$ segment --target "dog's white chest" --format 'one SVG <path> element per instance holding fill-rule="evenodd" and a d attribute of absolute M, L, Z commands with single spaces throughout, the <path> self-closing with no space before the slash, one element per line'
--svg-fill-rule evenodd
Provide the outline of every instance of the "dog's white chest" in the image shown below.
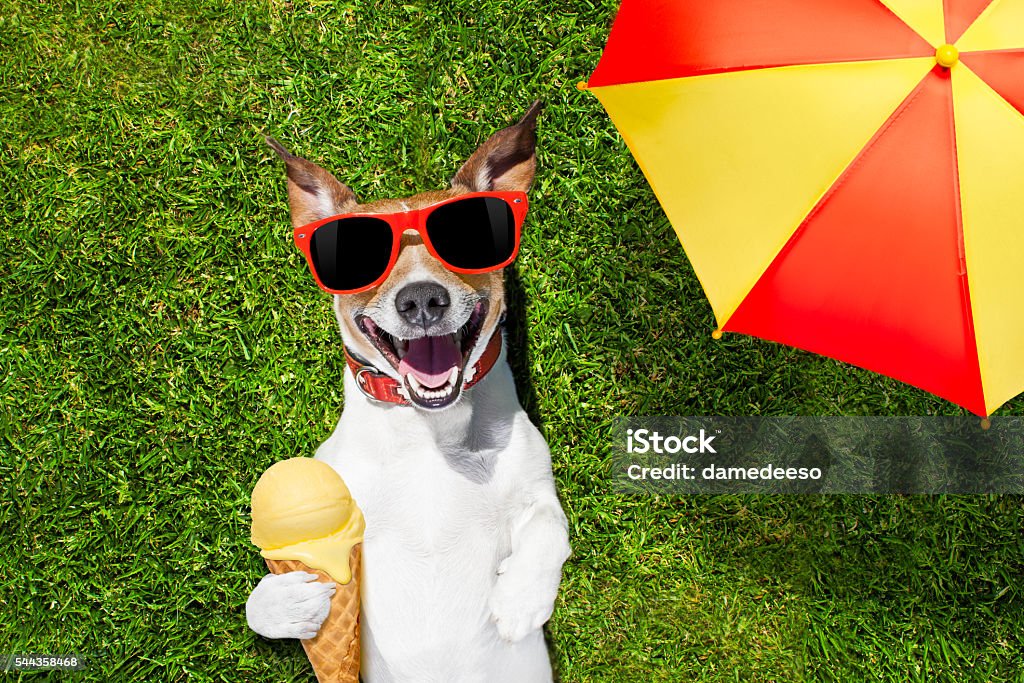
<path fill-rule="evenodd" d="M 367 542 L 377 549 L 417 564 L 419 570 L 429 570 L 431 564 L 444 564 L 459 556 L 475 557 L 473 565 L 496 564 L 504 522 L 500 503 L 500 488 L 495 481 L 475 482 L 452 468 L 434 447 L 422 444 L 404 451 L 401 457 L 378 463 L 364 463 L 351 467 L 339 463 L 343 478 L 351 471 L 353 493 L 366 492 L 359 498 L 368 519 Z"/>
<path fill-rule="evenodd" d="M 495 580 L 498 562 L 510 552 L 510 512 L 505 505 L 501 472 L 445 456 L 433 443 L 405 434 L 394 432 L 368 440 L 364 424 L 351 429 L 343 422 L 317 455 L 336 468 L 347 482 L 367 521 L 364 545 L 363 596 L 364 623 L 375 648 L 385 652 L 408 652 L 408 643 L 416 643 L 436 661 L 421 664 L 435 670 L 447 656 L 464 660 L 467 645 L 484 637 L 494 639 L 487 601 Z M 386 629 L 374 629 L 377 623 L 388 625 Z"/>

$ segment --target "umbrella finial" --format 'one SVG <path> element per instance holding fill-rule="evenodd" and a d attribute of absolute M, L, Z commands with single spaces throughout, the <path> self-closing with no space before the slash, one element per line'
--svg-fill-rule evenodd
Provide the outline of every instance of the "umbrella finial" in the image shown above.
<path fill-rule="evenodd" d="M 948 69 L 953 67 L 959 60 L 959 50 L 953 45 L 949 44 L 945 44 L 936 49 L 936 61 L 939 65 Z"/>
<path fill-rule="evenodd" d="M 721 329 L 715 329 L 712 333 L 711 335 L 714 340 L 719 340 L 723 337 L 723 333 Z"/>
<path fill-rule="evenodd" d="M 583 91 L 588 90 L 588 83 L 585 81 L 581 81 L 576 84 L 576 88 L 581 91 Z"/>

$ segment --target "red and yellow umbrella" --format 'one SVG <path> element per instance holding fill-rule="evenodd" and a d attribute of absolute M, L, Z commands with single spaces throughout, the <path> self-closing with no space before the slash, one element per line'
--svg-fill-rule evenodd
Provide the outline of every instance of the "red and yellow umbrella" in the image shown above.
<path fill-rule="evenodd" d="M 633 153 L 672 222 L 712 305 L 720 330 L 754 335 L 836 358 L 910 383 L 986 416 L 1024 388 L 1024 0 L 624 0 L 603 55 L 587 86 L 601 101 Z"/>

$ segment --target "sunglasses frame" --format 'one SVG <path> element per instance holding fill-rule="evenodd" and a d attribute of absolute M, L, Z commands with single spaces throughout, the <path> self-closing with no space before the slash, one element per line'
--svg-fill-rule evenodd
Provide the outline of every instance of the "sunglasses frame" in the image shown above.
<path fill-rule="evenodd" d="M 429 253 L 453 273 L 474 274 L 497 271 L 514 261 L 519 251 L 522 227 L 529 206 L 526 192 L 516 191 L 489 191 L 462 194 L 416 209 L 391 213 L 377 213 L 361 212 L 340 214 L 321 219 L 295 229 L 293 235 L 296 246 L 304 254 L 310 271 L 319 287 L 330 294 L 353 294 L 366 291 L 383 283 L 390 274 L 399 258 L 402 234 L 408 230 L 415 230 L 420 236 Z M 492 267 L 470 269 L 455 267 L 438 254 L 428 235 L 426 225 L 429 216 L 440 207 L 478 197 L 497 198 L 506 202 L 513 214 L 515 225 L 515 242 L 511 255 L 505 261 Z M 340 290 L 328 288 L 321 280 L 313 263 L 310 246 L 313 234 L 323 225 L 348 218 L 373 218 L 381 220 L 389 225 L 393 236 L 390 260 L 382 275 L 370 284 L 357 288 Z"/>

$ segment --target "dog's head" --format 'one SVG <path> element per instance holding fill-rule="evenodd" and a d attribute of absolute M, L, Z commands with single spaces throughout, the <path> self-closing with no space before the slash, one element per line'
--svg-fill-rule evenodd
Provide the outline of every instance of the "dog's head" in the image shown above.
<path fill-rule="evenodd" d="M 418 233 L 410 229 L 403 234 L 397 261 L 384 282 L 366 291 L 335 296 L 334 308 L 346 347 L 401 383 L 411 403 L 420 409 L 435 410 L 447 407 L 458 401 L 470 370 L 483 354 L 504 313 L 504 284 L 502 271 L 471 274 L 452 272 L 430 253 Z M 535 166 L 536 120 L 541 105 L 534 103 L 518 123 L 495 133 L 476 150 L 457 172 L 447 189 L 421 193 L 406 198 L 381 200 L 360 205 L 353 192 L 326 170 L 285 150 L 276 140 L 267 141 L 287 164 L 288 192 L 292 224 L 296 228 L 342 213 L 392 213 L 422 208 L 466 193 L 490 191 L 526 191 L 533 181 Z"/>

